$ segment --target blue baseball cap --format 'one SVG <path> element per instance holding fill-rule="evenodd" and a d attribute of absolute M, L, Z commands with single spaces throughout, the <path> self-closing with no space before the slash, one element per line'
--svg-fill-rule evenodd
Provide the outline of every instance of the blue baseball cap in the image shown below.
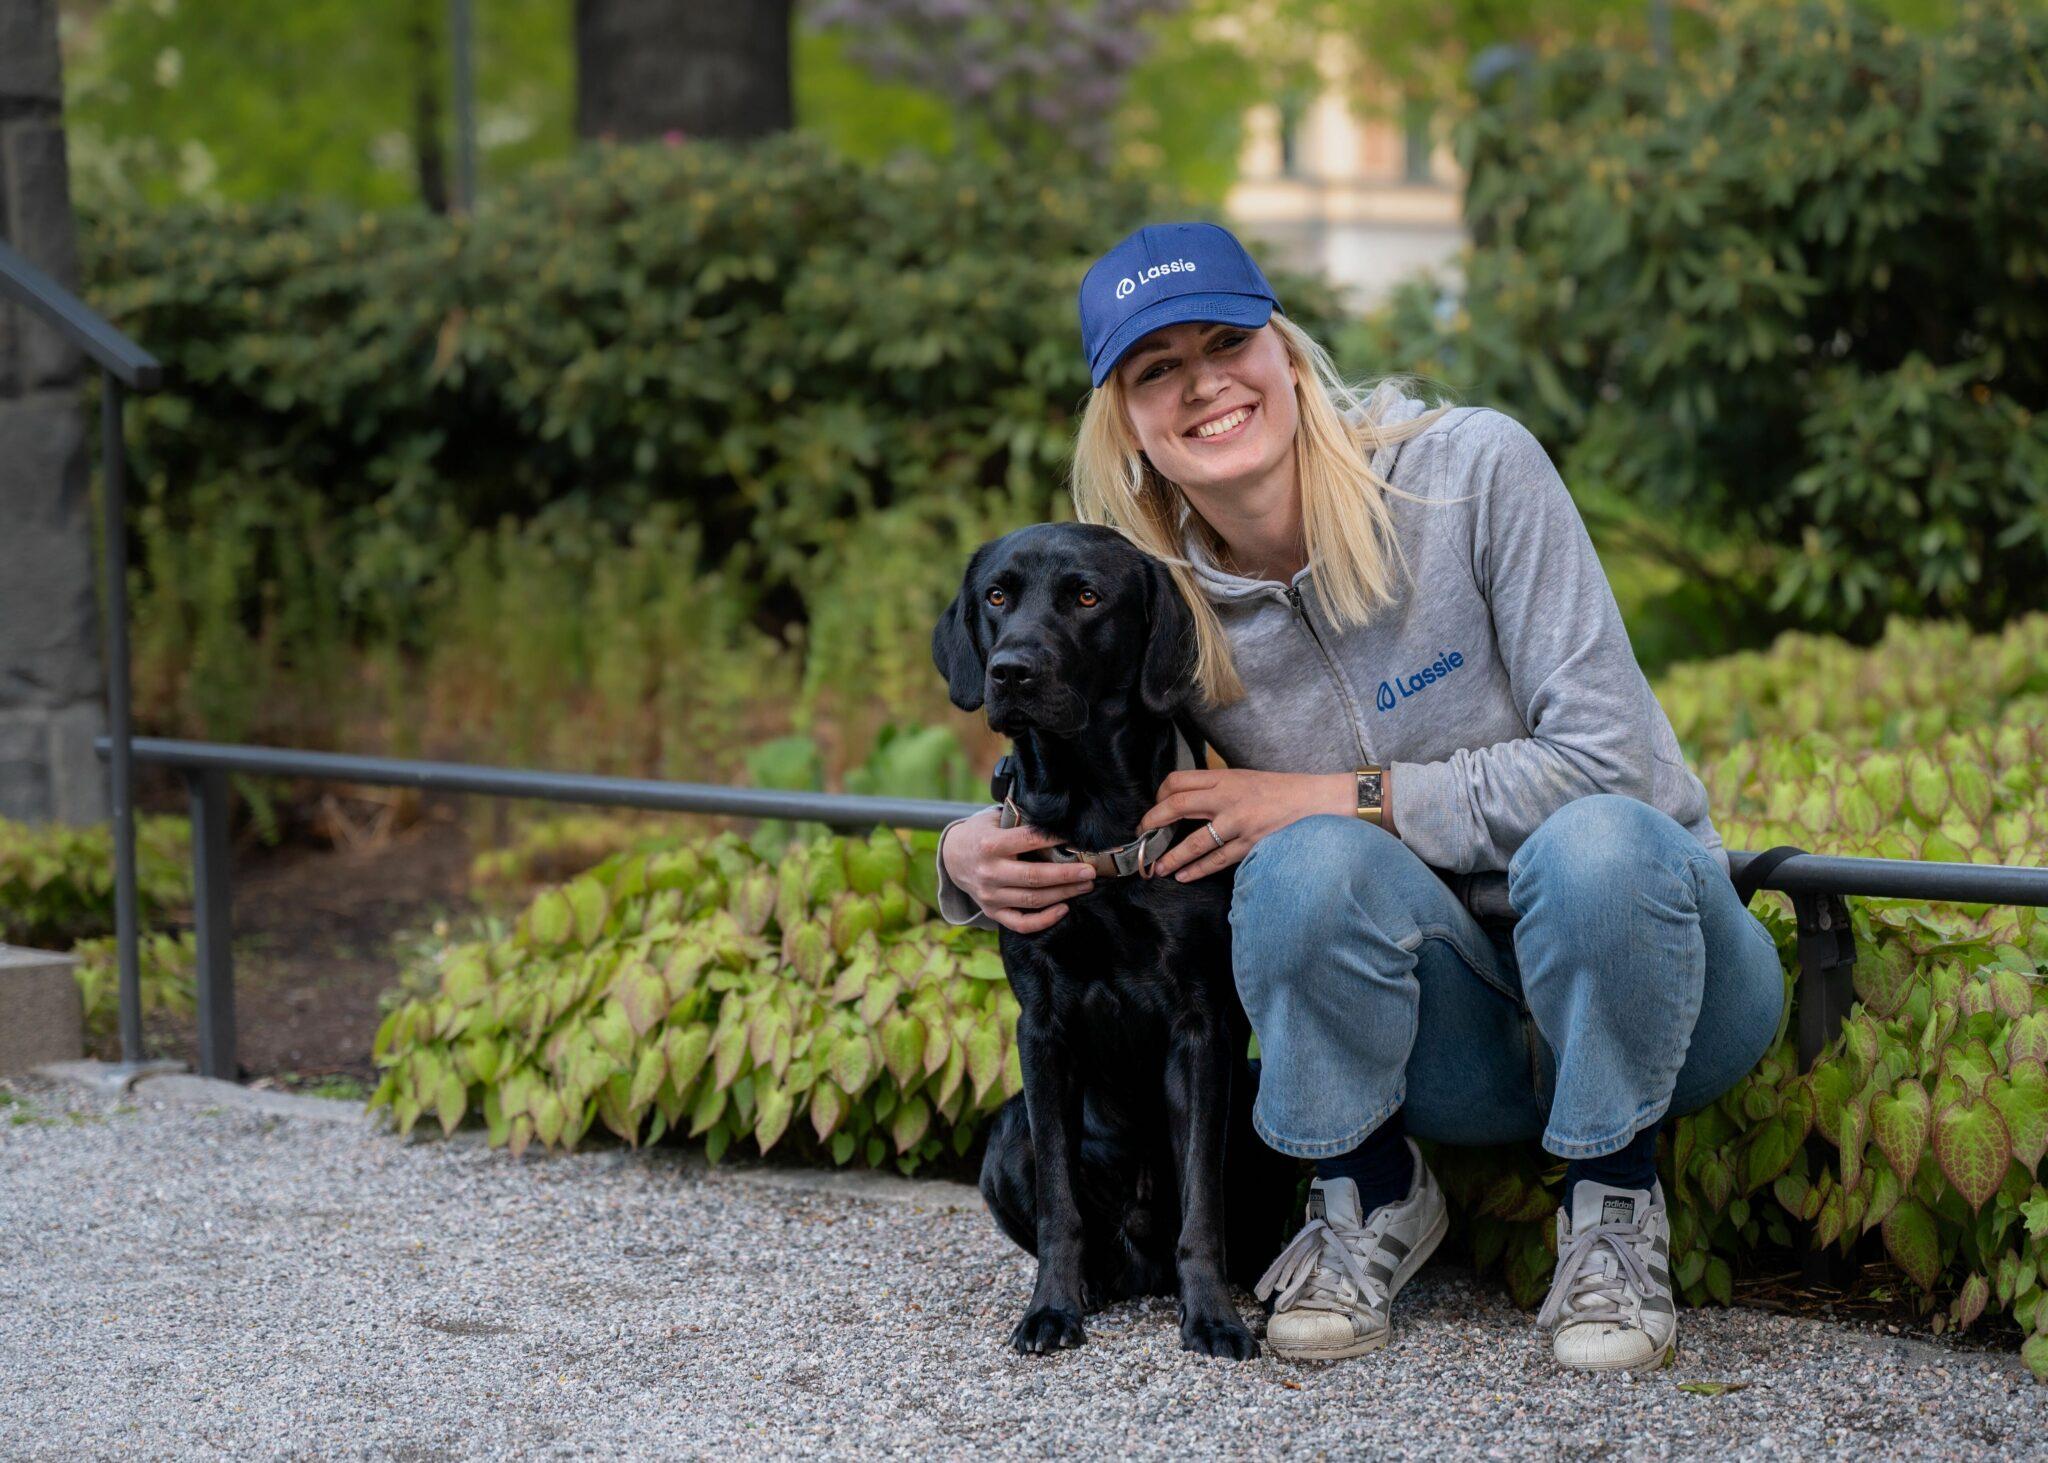
<path fill-rule="evenodd" d="M 1228 230 L 1209 222 L 1146 225 L 1122 240 L 1089 268 L 1080 286 L 1078 302 L 1084 350 L 1094 385 L 1099 388 L 1127 351 L 1144 336 L 1164 326 L 1193 321 L 1225 323 L 1254 328 L 1264 325 L 1280 304 L 1254 259 Z"/>

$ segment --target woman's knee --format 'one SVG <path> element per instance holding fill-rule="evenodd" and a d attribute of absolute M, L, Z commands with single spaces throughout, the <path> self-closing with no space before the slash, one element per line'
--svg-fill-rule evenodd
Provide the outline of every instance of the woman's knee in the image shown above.
<path fill-rule="evenodd" d="M 1319 813 L 1283 826 L 1257 843 L 1237 867 L 1230 915 L 1234 934 L 1261 937 L 1323 924 L 1337 908 L 1380 881 L 1402 846 L 1379 827 L 1354 817 Z"/>
<path fill-rule="evenodd" d="M 1696 839 L 1666 813 L 1635 798 L 1617 794 L 1597 794 L 1565 804 L 1545 819 L 1510 859 L 1507 873 L 1510 904 L 1524 918 L 1538 899 L 1549 895 L 1568 902 L 1588 898 L 1603 904 L 1659 878 L 1666 878 L 1688 857 L 1701 851 Z"/>

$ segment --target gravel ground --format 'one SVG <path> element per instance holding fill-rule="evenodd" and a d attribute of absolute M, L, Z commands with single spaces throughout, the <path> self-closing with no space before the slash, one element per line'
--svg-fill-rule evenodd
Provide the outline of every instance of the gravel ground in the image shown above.
<path fill-rule="evenodd" d="M 360 1125 L 163 1100 L 146 1083 L 124 1103 L 41 1083 L 15 1086 L 0 1124 L 0 1457 L 206 1456 L 391 1457 L 1135 1453 L 1353 1453 L 1440 1455 L 1899 1453 L 1968 1457 L 2040 1450 L 2047 1399 L 2012 1357 L 1744 1310 L 1685 1313 L 1676 1367 L 1641 1380 L 1566 1376 L 1495 1284 L 1433 1265 L 1401 1295 L 1391 1348 L 1330 1366 L 1212 1362 L 1179 1352 L 1171 1303 L 1127 1304 L 1091 1319 L 1088 1346 L 1050 1359 L 1019 1358 L 1005 1346 L 1034 1274 L 959 1185 L 899 1186 L 892 1200 L 788 1187 L 792 1179 L 617 1149 L 515 1161 L 470 1139 L 404 1143 Z M 1745 1385 L 1714 1397 L 1679 1390 L 1699 1380 Z"/>

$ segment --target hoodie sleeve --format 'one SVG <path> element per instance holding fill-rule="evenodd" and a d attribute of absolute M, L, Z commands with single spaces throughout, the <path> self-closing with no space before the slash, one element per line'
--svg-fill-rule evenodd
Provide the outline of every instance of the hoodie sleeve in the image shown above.
<path fill-rule="evenodd" d="M 1654 775 L 1652 694 L 1634 656 L 1614 595 L 1574 502 L 1549 457 L 1532 433 L 1504 413 L 1480 412 L 1450 435 L 1443 458 L 1444 496 L 1474 495 L 1473 574 L 1489 611 L 1514 706 L 1531 734 L 1482 748 L 1458 750 L 1443 762 L 1390 764 L 1393 819 L 1398 836 L 1428 864 L 1451 872 L 1505 869 L 1514 851 L 1561 805 L 1595 793 L 1617 793 L 1650 802 Z"/>
<path fill-rule="evenodd" d="M 949 823 L 941 833 L 936 854 L 940 913 L 948 923 L 992 930 L 1001 928 L 992 919 L 982 912 L 972 897 L 952 880 L 946 869 L 943 857 L 945 835 L 966 818 Z"/>

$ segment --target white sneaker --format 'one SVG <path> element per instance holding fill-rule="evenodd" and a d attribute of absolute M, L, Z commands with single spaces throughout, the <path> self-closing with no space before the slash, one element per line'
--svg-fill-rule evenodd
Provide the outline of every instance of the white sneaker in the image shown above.
<path fill-rule="evenodd" d="M 1620 1189 L 1582 1180 L 1574 1188 L 1570 1210 L 1558 1212 L 1558 1261 L 1553 1283 L 1536 1322 L 1553 1333 L 1553 1353 L 1561 1365 L 1584 1370 L 1651 1370 L 1666 1364 L 1675 1353 L 1676 1314 L 1669 1272 L 1669 1225 L 1660 1182 L 1647 1191 Z"/>
<path fill-rule="evenodd" d="M 1363 1354 L 1387 1344 L 1391 1300 L 1434 1251 L 1446 1233 L 1449 1218 L 1440 1187 L 1409 1138 L 1414 1177 L 1408 1196 L 1361 1219 L 1356 1183 L 1349 1179 L 1312 1182 L 1305 1227 L 1280 1253 L 1258 1283 L 1254 1294 L 1262 1300 L 1278 1291 L 1265 1339 L 1274 1355 L 1296 1360 L 1335 1360 Z"/>

